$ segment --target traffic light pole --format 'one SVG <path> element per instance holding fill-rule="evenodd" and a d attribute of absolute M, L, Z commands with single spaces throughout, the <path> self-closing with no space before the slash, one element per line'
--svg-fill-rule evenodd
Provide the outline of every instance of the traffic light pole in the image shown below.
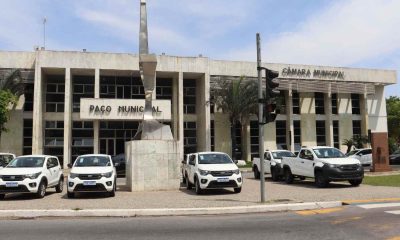
<path fill-rule="evenodd" d="M 256 34 L 257 54 L 257 59 L 258 81 L 258 88 L 259 110 L 259 118 L 258 116 L 259 122 L 259 147 L 260 169 L 260 185 L 261 203 L 265 202 L 265 172 L 264 167 L 265 169 L 264 162 L 264 135 L 263 114 L 263 103 L 262 80 L 261 60 L 260 34 L 258 33 Z"/>

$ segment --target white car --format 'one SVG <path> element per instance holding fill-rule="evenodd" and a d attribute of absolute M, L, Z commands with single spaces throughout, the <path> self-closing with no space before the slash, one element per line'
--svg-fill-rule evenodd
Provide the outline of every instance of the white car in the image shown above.
<path fill-rule="evenodd" d="M 15 154 L 9 153 L 0 153 L 0 169 L 8 165 L 8 163 L 16 157 Z"/>
<path fill-rule="evenodd" d="M 21 156 L 14 159 L 4 168 L 0 169 L 0 199 L 4 198 L 6 193 L 34 193 L 38 198 L 42 198 L 45 196 L 47 188 L 55 187 L 57 193 L 59 193 L 63 191 L 64 176 L 63 175 L 62 170 L 57 157 L 45 155 L 30 155 L 26 156 Z"/>
<path fill-rule="evenodd" d="M 269 174 L 270 173 L 273 181 L 278 181 L 283 175 L 283 170 L 281 165 L 281 161 L 283 157 L 295 157 L 295 155 L 291 152 L 287 150 L 266 150 L 264 154 L 264 172 Z M 260 158 L 253 158 L 252 168 L 253 170 L 255 180 L 256 179 L 260 179 L 260 171 L 261 167 L 260 162 Z"/>
<path fill-rule="evenodd" d="M 367 148 L 363 149 L 357 149 L 353 150 L 346 154 L 346 156 L 357 159 L 360 161 L 363 166 L 370 166 L 372 163 L 372 149 L 370 148 Z"/>
<path fill-rule="evenodd" d="M 189 160 L 187 169 L 186 184 L 187 189 L 191 189 L 194 185 L 197 194 L 201 194 L 206 189 L 234 188 L 235 193 L 241 193 L 243 179 L 240 171 L 237 166 L 227 154 L 219 152 L 200 152 L 198 153 L 189 154 Z"/>
<path fill-rule="evenodd" d="M 67 194 L 68 198 L 75 198 L 75 193 L 84 192 L 104 192 L 109 193 L 110 197 L 115 197 L 116 185 L 116 180 L 117 176 L 115 167 L 113 163 L 110 155 L 97 154 L 80 155 L 75 161 L 73 165 L 69 164 L 68 165 L 71 169 L 69 176 L 68 174 L 67 189 Z"/>

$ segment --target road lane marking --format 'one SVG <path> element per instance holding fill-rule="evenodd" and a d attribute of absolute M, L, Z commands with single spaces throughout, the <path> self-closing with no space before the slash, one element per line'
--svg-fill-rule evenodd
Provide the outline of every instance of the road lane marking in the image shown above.
<path fill-rule="evenodd" d="M 394 211 L 385 211 L 385 213 L 396 214 L 396 215 L 400 215 L 400 210 L 396 210 Z"/>
<path fill-rule="evenodd" d="M 297 214 L 305 216 L 311 215 L 322 214 L 326 214 L 343 210 L 343 207 L 340 207 L 336 208 L 332 208 L 322 209 L 310 210 L 296 211 Z"/>
<path fill-rule="evenodd" d="M 392 237 L 385 240 L 400 240 L 400 236 L 394 236 L 396 237 Z"/>
<path fill-rule="evenodd" d="M 345 223 L 350 221 L 354 221 L 362 219 L 362 217 L 357 216 L 355 217 L 348 218 L 336 220 L 331 222 L 331 224 L 335 225 Z"/>
<path fill-rule="evenodd" d="M 400 201 L 400 198 L 383 198 L 379 199 L 370 199 L 354 200 L 345 200 L 341 201 L 345 204 L 348 204 L 363 203 L 381 202 L 391 202 Z"/>
<path fill-rule="evenodd" d="M 366 209 L 384 208 L 391 207 L 400 207 L 400 203 L 379 203 L 377 204 L 368 204 L 356 205 L 359 207 Z"/>

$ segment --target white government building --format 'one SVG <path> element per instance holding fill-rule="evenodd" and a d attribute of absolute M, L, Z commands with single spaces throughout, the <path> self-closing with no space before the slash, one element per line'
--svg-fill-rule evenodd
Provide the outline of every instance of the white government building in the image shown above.
<path fill-rule="evenodd" d="M 1 135 L 0 152 L 12 152 L 18 155 L 27 154 L 51 154 L 61 157 L 64 166 L 78 155 L 90 153 L 102 153 L 116 155 L 124 153 L 124 142 L 132 139 L 136 132 L 140 119 L 141 105 L 144 101 L 144 92 L 139 73 L 139 56 L 134 54 L 37 50 L 33 52 L 0 51 L 0 75 L 12 69 L 21 69 L 26 86 L 25 92 L 12 112 L 7 127 L 11 130 Z M 396 71 L 383 70 L 286 64 L 262 63 L 263 66 L 279 72 L 280 87 L 284 103 L 275 122 L 264 125 L 265 139 L 264 146 L 268 149 L 285 148 L 294 151 L 304 145 L 329 145 L 345 150 L 342 141 L 358 134 L 367 135 L 369 130 L 373 132 L 387 132 L 387 116 L 384 90 L 385 86 L 396 83 Z M 161 119 L 172 119 L 165 122 L 170 124 L 174 138 L 178 140 L 184 153 L 199 151 L 219 151 L 231 153 L 230 126 L 227 115 L 220 112 L 210 103 L 210 90 L 216 82 L 225 79 L 234 79 L 244 75 L 247 79 L 257 79 L 257 67 L 255 62 L 213 60 L 206 57 L 184 57 L 168 56 L 163 54 L 158 56 L 155 99 L 171 100 L 171 104 L 156 103 L 154 109 Z M 254 115 L 241 137 L 239 124 L 237 128 L 237 140 L 243 159 L 250 160 L 251 156 L 258 154 L 258 126 L 257 119 Z"/>

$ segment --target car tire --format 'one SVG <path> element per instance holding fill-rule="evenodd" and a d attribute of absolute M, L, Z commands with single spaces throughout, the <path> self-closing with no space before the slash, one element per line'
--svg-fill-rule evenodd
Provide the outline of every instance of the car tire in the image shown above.
<path fill-rule="evenodd" d="M 275 167 L 273 168 L 271 168 L 271 177 L 273 181 L 277 181 L 279 180 L 279 176 L 278 171 Z"/>
<path fill-rule="evenodd" d="M 256 179 L 260 179 L 260 173 L 257 166 L 256 165 L 253 169 L 254 174 L 254 178 Z"/>
<path fill-rule="evenodd" d="M 200 184 L 197 178 L 195 180 L 195 190 L 196 194 L 200 195 L 201 193 L 202 195 L 203 191 L 200 186 Z"/>
<path fill-rule="evenodd" d="M 330 181 L 327 181 L 323 175 L 323 173 L 319 171 L 318 170 L 315 174 L 315 183 L 318 188 L 326 188 L 328 186 L 329 182 Z"/>
<path fill-rule="evenodd" d="M 357 187 L 362 183 L 362 179 L 358 180 L 349 180 L 349 182 L 352 186 Z"/>
<path fill-rule="evenodd" d="M 3 200 L 5 198 L 5 194 L 0 194 L 0 200 Z"/>
<path fill-rule="evenodd" d="M 187 190 L 191 190 L 192 189 L 192 185 L 189 180 L 187 176 L 186 177 L 186 188 Z"/>
<path fill-rule="evenodd" d="M 64 179 L 62 175 L 59 180 L 59 182 L 55 188 L 55 189 L 57 193 L 61 193 L 63 191 L 64 183 Z"/>
<path fill-rule="evenodd" d="M 70 198 L 74 198 L 75 197 L 75 193 L 73 192 L 67 192 L 67 197 Z"/>
<path fill-rule="evenodd" d="M 186 179 L 185 175 L 181 175 L 183 176 L 182 179 L 182 183 L 185 184 L 186 184 Z"/>
<path fill-rule="evenodd" d="M 286 182 L 288 184 L 292 184 L 294 180 L 294 177 L 289 168 L 286 168 L 284 172 L 285 183 Z"/>
<path fill-rule="evenodd" d="M 236 193 L 240 193 L 242 189 L 242 187 L 237 187 L 239 188 L 234 188 L 234 192 Z"/>
<path fill-rule="evenodd" d="M 38 189 L 36 193 L 35 194 L 37 198 L 44 198 L 44 197 L 46 193 L 47 184 L 43 181 L 41 181 L 38 187 Z"/>
<path fill-rule="evenodd" d="M 116 187 L 116 181 L 114 181 L 114 184 L 113 189 L 110 193 L 109 191 L 109 197 L 115 197 Z"/>

